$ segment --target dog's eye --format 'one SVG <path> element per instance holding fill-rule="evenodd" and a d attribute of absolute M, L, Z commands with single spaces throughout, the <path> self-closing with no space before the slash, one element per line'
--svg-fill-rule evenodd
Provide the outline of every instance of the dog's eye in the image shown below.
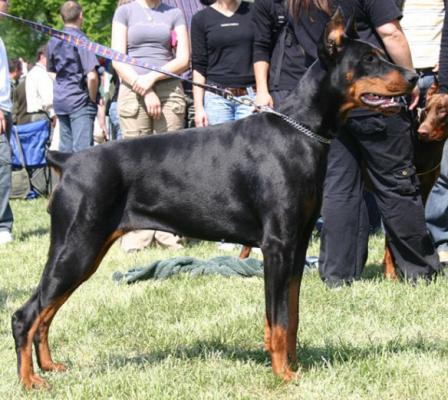
<path fill-rule="evenodd" d="M 365 62 L 370 63 L 374 62 L 376 58 L 373 54 L 369 53 L 371 54 L 366 54 L 363 59 Z"/>

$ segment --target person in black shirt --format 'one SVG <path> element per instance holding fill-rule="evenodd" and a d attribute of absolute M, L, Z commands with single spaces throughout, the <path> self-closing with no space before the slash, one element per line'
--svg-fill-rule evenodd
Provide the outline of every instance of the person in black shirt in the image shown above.
<path fill-rule="evenodd" d="M 296 87 L 300 79 L 314 59 L 308 56 L 296 38 L 289 20 L 288 6 L 286 0 L 256 0 L 254 4 L 253 17 L 254 44 L 253 49 L 253 58 L 257 92 L 256 97 L 256 104 L 262 106 L 267 105 L 271 107 L 275 106 Z"/>
<path fill-rule="evenodd" d="M 192 58 L 193 80 L 200 83 L 205 83 L 228 89 L 237 97 L 247 97 L 254 98 L 254 88 L 255 80 L 253 70 L 252 59 L 253 32 L 251 27 L 252 13 L 252 4 L 239 0 L 217 0 L 214 4 L 200 11 L 193 16 L 191 26 Z M 235 103 L 195 86 L 193 90 L 195 113 L 195 122 L 197 127 L 220 123 L 245 117 L 252 113 L 252 107 Z"/>
<path fill-rule="evenodd" d="M 369 227 L 366 205 L 363 198 L 363 165 L 374 188 L 376 198 L 383 220 L 385 229 L 398 270 L 408 279 L 429 278 L 441 268 L 430 237 L 425 228 L 424 213 L 413 162 L 409 113 L 404 111 L 397 115 L 388 117 L 363 110 L 354 110 L 330 147 L 322 210 L 324 222 L 321 238 L 321 250 L 319 258 L 319 274 L 328 287 L 334 287 L 349 283 L 360 278 L 367 258 Z M 413 68 L 408 44 L 399 26 L 400 11 L 391 0 L 287 0 L 287 6 L 290 11 L 289 21 L 293 28 L 297 41 L 305 53 L 304 57 L 298 59 L 300 69 L 309 65 L 309 59 L 317 59 L 317 44 L 332 13 L 340 5 L 346 17 L 354 15 L 360 38 L 382 48 L 394 62 L 409 69 Z M 266 0 L 256 0 L 255 9 L 268 5 Z M 255 31 L 255 48 L 260 42 L 260 33 Z M 264 88 L 257 86 L 257 94 Z"/>

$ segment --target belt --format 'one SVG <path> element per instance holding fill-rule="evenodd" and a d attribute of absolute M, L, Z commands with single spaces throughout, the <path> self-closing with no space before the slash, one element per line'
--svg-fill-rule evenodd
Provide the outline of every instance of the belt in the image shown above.
<path fill-rule="evenodd" d="M 235 88 L 226 88 L 224 89 L 228 91 L 234 96 L 239 97 L 248 95 L 248 87 L 239 87 Z M 251 87 L 253 91 L 256 92 L 256 88 L 255 85 L 253 86 L 249 86 L 250 89 Z"/>
<path fill-rule="evenodd" d="M 230 92 L 233 96 L 237 97 L 246 96 L 250 93 L 248 93 L 248 88 L 251 88 L 255 93 L 256 91 L 256 87 L 255 85 L 251 85 L 238 87 L 225 87 L 217 83 L 210 81 L 209 80 L 208 84 L 218 87 L 220 89 L 226 90 L 226 91 Z"/>

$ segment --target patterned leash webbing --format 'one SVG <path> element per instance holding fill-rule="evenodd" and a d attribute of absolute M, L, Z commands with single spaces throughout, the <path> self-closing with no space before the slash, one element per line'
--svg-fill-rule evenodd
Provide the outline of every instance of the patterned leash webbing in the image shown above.
<path fill-rule="evenodd" d="M 254 107 L 256 111 L 274 114 L 303 134 L 324 144 L 330 144 L 330 140 L 315 133 L 302 124 L 287 116 L 267 106 L 259 106 L 251 99 L 247 97 L 241 98 L 237 98 L 228 90 L 211 85 L 198 83 L 185 78 L 159 67 L 151 66 L 148 62 L 143 62 L 126 54 L 114 50 L 98 43 L 91 41 L 87 37 L 72 35 L 48 26 L 15 16 L 0 11 L 1 15 L 19 22 L 28 26 L 37 31 L 58 39 L 78 48 L 83 48 L 107 60 L 114 61 L 137 66 L 150 70 L 161 73 L 176 79 L 187 82 L 230 100 L 246 106 Z"/>

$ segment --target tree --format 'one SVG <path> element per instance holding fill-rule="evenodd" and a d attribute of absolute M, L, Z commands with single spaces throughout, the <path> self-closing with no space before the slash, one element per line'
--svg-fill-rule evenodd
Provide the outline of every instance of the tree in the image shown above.
<path fill-rule="evenodd" d="M 24 57 L 27 60 L 34 60 L 36 51 L 38 47 L 49 40 L 48 36 L 35 31 L 29 27 L 20 23 L 4 19 L 0 23 L 0 35 L 4 41 L 10 58 Z M 116 6 L 116 0 L 96 0 L 95 2 L 87 0 L 81 0 L 78 2 L 82 5 L 84 12 L 84 23 L 83 30 L 91 40 L 107 45 L 110 44 L 111 25 L 112 19 Z M 11 0 L 10 3 L 9 13 L 16 16 L 51 26 L 57 29 L 61 29 L 63 25 L 59 15 L 59 8 L 63 2 L 60 0 L 29 0 L 25 1 L 17 0 Z"/>

